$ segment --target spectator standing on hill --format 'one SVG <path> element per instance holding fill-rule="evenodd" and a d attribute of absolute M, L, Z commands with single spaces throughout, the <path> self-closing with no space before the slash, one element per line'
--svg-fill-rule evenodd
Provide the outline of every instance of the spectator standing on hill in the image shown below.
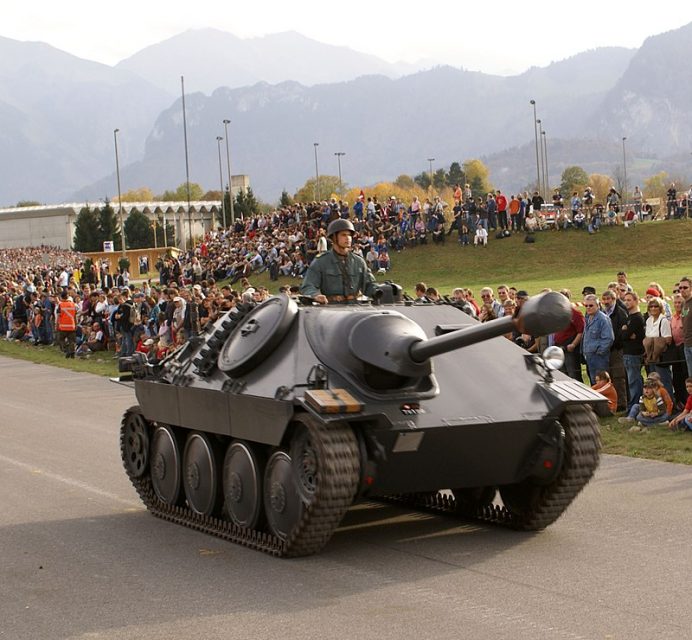
<path fill-rule="evenodd" d="M 521 200 L 518 196 L 512 195 L 509 203 L 508 208 L 510 219 L 510 227 L 512 231 L 516 233 L 521 229 L 518 223 L 518 216 L 521 210 L 522 206 Z"/>
<path fill-rule="evenodd" d="M 623 350 L 623 335 L 622 328 L 625 324 L 627 319 L 627 312 L 617 304 L 617 296 L 612 290 L 608 289 L 601 294 L 602 311 L 610 318 L 614 336 L 614 340 L 610 350 L 609 369 L 610 379 L 617 392 L 618 400 L 618 410 L 624 410 L 626 405 L 627 379 L 624 365 Z"/>
<path fill-rule="evenodd" d="M 492 193 L 488 193 L 486 201 L 486 206 L 488 223 L 488 227 L 494 231 L 497 230 L 497 203 Z"/>
<path fill-rule="evenodd" d="M 641 373 L 644 353 L 643 341 L 645 336 L 645 322 L 642 314 L 639 309 L 639 296 L 634 292 L 627 292 L 624 297 L 624 302 L 627 308 L 627 315 L 626 320 L 622 327 L 623 359 L 628 383 L 628 413 L 637 402 L 643 391 L 643 381 Z"/>
<path fill-rule="evenodd" d="M 634 211 L 637 216 L 637 220 L 641 221 L 642 217 L 642 208 L 644 197 L 641 191 L 639 186 L 635 186 L 632 198 L 633 203 L 634 207 Z"/>
<path fill-rule="evenodd" d="M 509 224 L 507 211 L 508 203 L 506 196 L 501 192 L 503 191 L 497 189 L 495 199 L 496 203 L 499 222 L 499 225 L 502 230 L 506 230 L 509 228 Z"/>
<path fill-rule="evenodd" d="M 541 210 L 543 203 L 544 205 L 544 200 L 537 190 L 535 191 L 531 200 L 531 204 L 533 209 L 534 215 L 538 215 Z"/>
<path fill-rule="evenodd" d="M 669 188 L 666 193 L 667 205 L 667 218 L 672 218 L 675 213 L 677 205 L 677 193 L 675 183 L 671 183 Z"/>
<path fill-rule="evenodd" d="M 609 365 L 610 349 L 614 339 L 612 327 L 610 320 L 599 308 L 597 295 L 587 294 L 584 299 L 584 306 L 586 311 L 584 332 L 582 342 L 582 352 L 586 361 L 588 374 L 592 385 L 596 382 L 595 376 L 598 371 L 607 371 Z"/>

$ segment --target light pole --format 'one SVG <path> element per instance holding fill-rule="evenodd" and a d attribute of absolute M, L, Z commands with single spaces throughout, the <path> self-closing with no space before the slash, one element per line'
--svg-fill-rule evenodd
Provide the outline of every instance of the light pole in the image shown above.
<path fill-rule="evenodd" d="M 315 196 L 315 200 L 319 202 L 320 198 L 319 179 L 318 156 L 318 149 L 319 143 L 314 141 L 313 146 L 314 144 L 315 168 L 316 173 Z"/>
<path fill-rule="evenodd" d="M 545 168 L 542 139 L 543 141 L 542 132 L 542 119 L 537 119 L 538 131 L 538 135 L 540 155 L 540 164 L 542 176 L 542 179 L 539 183 L 538 188 L 546 201 L 547 199 L 547 195 L 545 191 Z"/>
<path fill-rule="evenodd" d="M 117 127 L 114 131 L 115 156 L 116 162 L 116 171 L 118 195 L 121 240 L 122 254 L 125 255 L 126 248 L 125 243 L 124 225 L 121 194 L 121 189 L 119 165 L 118 143 L 117 134 L 119 133 L 119 129 Z"/>
<path fill-rule="evenodd" d="M 547 140 L 546 131 L 543 129 L 541 133 L 542 137 L 542 142 L 545 164 L 545 169 L 544 174 L 546 195 L 546 199 L 548 198 L 550 186 L 549 181 L 549 169 L 547 147 Z"/>
<path fill-rule="evenodd" d="M 535 140 L 536 162 L 537 175 L 536 190 L 540 192 L 541 186 L 540 168 L 539 159 L 538 136 L 537 122 L 536 105 L 536 100 L 531 99 L 530 103 L 533 107 L 533 116 L 534 126 Z"/>
<path fill-rule="evenodd" d="M 429 163 L 430 186 L 432 190 L 433 187 L 433 173 L 432 164 L 435 160 L 435 158 L 426 158 Z"/>
<path fill-rule="evenodd" d="M 224 231 L 226 228 L 226 221 L 225 200 L 225 196 L 223 186 L 222 166 L 221 153 L 221 148 L 220 144 L 223 139 L 220 135 L 216 137 L 217 142 L 218 156 L 219 168 L 220 184 L 222 204 L 222 216 Z"/>
<path fill-rule="evenodd" d="M 232 179 L 230 159 L 228 130 L 227 126 L 232 122 L 228 119 L 224 119 L 223 122 L 225 131 L 226 149 L 227 161 L 228 181 L 230 208 L 231 224 L 235 225 L 234 203 L 234 199 L 232 185 Z"/>
<path fill-rule="evenodd" d="M 190 249 L 193 250 L 192 221 L 190 184 L 189 173 L 189 160 L 187 134 L 185 98 L 184 81 L 184 76 L 181 75 L 182 110 L 183 112 L 184 139 L 185 153 L 186 177 L 186 186 L 188 210 L 188 229 L 190 245 Z"/>
<path fill-rule="evenodd" d="M 623 208 L 626 202 L 627 196 L 626 197 L 627 191 L 627 172 L 626 159 L 625 142 L 627 139 L 627 137 L 622 137 L 623 162 L 623 183 L 622 204 Z"/>
<path fill-rule="evenodd" d="M 345 156 L 347 154 L 344 152 L 335 152 L 334 154 L 337 158 L 338 164 L 339 186 L 340 195 L 344 196 L 343 195 L 342 175 L 341 170 L 341 157 Z"/>

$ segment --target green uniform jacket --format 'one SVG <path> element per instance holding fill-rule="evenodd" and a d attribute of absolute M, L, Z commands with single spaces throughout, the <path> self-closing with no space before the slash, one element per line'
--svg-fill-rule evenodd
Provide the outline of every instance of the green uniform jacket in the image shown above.
<path fill-rule="evenodd" d="M 361 257 L 349 252 L 345 259 L 345 269 L 342 269 L 339 263 L 342 259 L 332 250 L 313 260 L 306 272 L 300 290 L 301 294 L 313 297 L 319 294 L 330 296 L 354 296 L 362 293 L 370 297 L 374 294 L 375 279 L 367 265 Z"/>

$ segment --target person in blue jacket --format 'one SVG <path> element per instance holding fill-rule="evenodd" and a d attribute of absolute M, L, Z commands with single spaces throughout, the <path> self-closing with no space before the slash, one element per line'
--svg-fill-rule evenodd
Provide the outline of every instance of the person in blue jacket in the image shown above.
<path fill-rule="evenodd" d="M 597 296 L 593 294 L 588 294 L 584 297 L 585 317 L 585 326 L 581 344 L 583 357 L 586 361 L 588 374 L 592 385 L 596 383 L 595 376 L 598 371 L 608 371 L 611 346 L 615 340 L 611 322 L 607 315 L 600 310 Z"/>

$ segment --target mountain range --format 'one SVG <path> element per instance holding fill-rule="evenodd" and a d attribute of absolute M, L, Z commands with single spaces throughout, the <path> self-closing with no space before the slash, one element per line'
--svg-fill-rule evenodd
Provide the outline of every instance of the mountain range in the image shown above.
<path fill-rule="evenodd" d="M 210 190 L 219 187 L 217 135 L 224 135 L 222 119 L 230 119 L 229 138 L 233 173 L 249 174 L 256 195 L 275 202 L 283 188 L 292 193 L 315 173 L 314 142 L 317 146 L 320 173 L 337 174 L 335 152 L 341 152 L 344 181 L 351 185 L 365 185 L 429 169 L 427 158 L 435 157 L 434 167 L 448 167 L 450 163 L 480 156 L 491 169 L 491 181 L 509 191 L 523 188 L 535 180 L 535 154 L 532 98 L 546 133 L 551 184 L 557 184 L 563 167 L 576 163 L 590 172 L 613 174 L 622 163 L 623 137 L 627 139 L 627 169 L 630 183 L 663 168 L 673 175 L 686 175 L 692 143 L 692 93 L 687 66 L 692 52 L 692 24 L 647 39 L 639 49 L 600 48 L 508 78 L 443 66 L 415 72 L 342 47 L 327 46 L 291 32 L 245 41 L 214 30 L 189 31 L 138 53 L 113 67 L 80 59 L 41 43 L 24 43 L 0 37 L 0 139 L 4 153 L 0 157 L 0 205 L 26 199 L 54 202 L 66 199 L 96 199 L 115 196 L 113 130 L 118 127 L 122 190 L 147 186 L 158 192 L 176 187 L 185 181 L 180 75 L 185 74 L 187 128 L 191 180 Z"/>

